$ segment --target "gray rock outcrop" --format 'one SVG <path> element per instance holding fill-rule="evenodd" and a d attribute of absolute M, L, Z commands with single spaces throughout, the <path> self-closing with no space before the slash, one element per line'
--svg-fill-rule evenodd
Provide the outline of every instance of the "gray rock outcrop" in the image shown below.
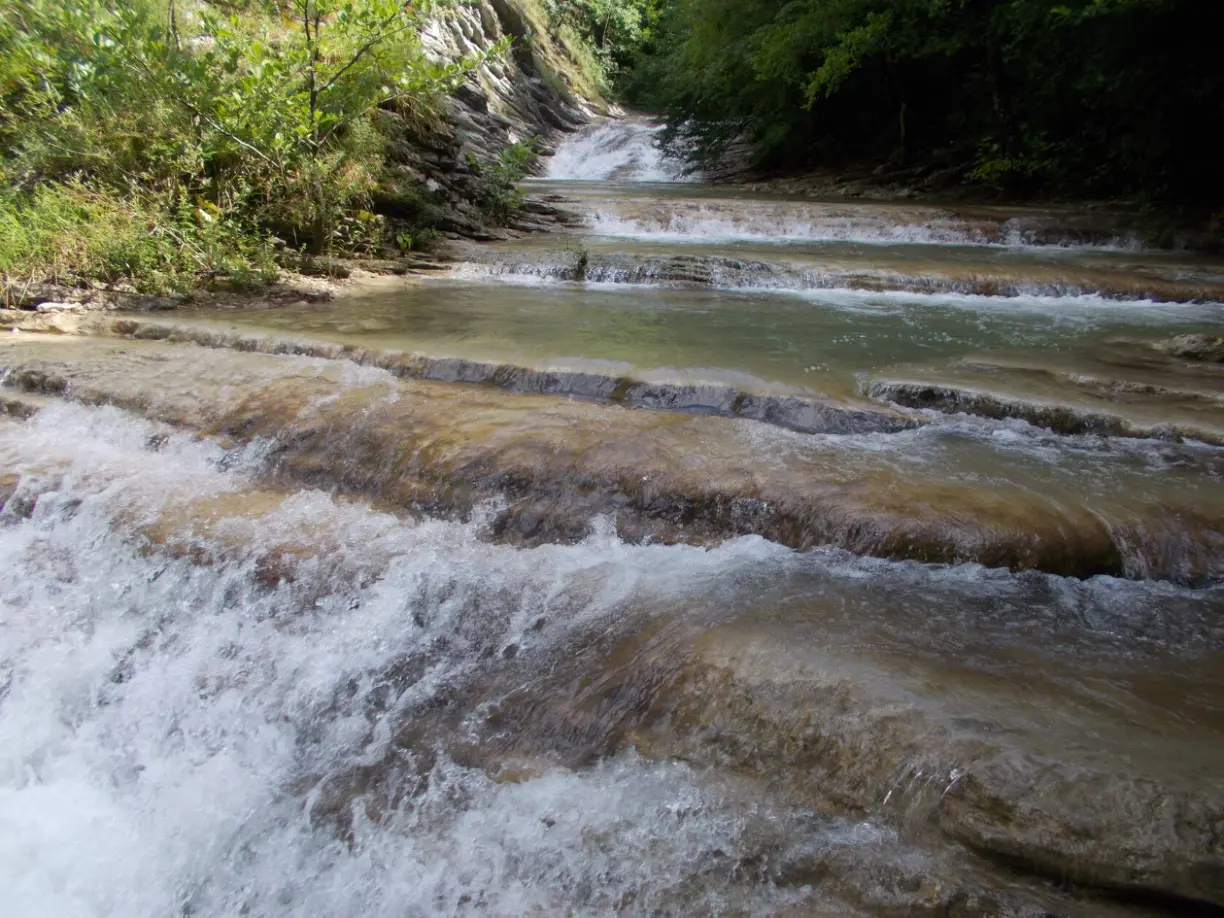
<path fill-rule="evenodd" d="M 586 124 L 592 117 L 609 111 L 595 84 L 584 84 L 583 69 L 566 38 L 548 33 L 547 24 L 533 19 L 539 12 L 518 0 L 481 0 L 475 3 L 449 7 L 441 11 L 422 36 L 427 52 L 440 61 L 454 61 L 485 52 L 507 37 L 512 41 L 509 51 L 479 68 L 446 100 L 444 115 L 433 125 L 413 124 L 405 117 L 401 137 L 389 150 L 391 176 L 376 196 L 375 207 L 382 214 L 411 222 L 425 216 L 442 230 L 480 238 L 489 233 L 474 202 L 480 195 L 480 177 L 469 161 L 494 162 L 508 145 L 536 140 L 542 153 L 550 151 L 557 138 Z M 552 215 L 531 208 L 520 218 L 527 229 Z"/>

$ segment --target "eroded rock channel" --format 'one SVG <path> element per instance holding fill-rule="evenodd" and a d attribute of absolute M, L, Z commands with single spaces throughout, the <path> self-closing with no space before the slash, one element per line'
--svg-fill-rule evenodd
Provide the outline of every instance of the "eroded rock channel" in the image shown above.
<path fill-rule="evenodd" d="M 649 125 L 602 125 L 564 146 L 546 192 L 585 219 L 574 235 L 480 249 L 452 273 L 352 300 L 234 313 L 103 316 L 5 314 L 0 359 L 0 853 L 30 866 L 14 896 L 81 914 L 495 914 L 1083 916 L 1219 913 L 1224 907 L 1224 386 L 1217 357 L 1220 269 L 1185 253 L 1147 253 L 1096 216 L 743 198 L 701 185 L 632 183 L 675 177 L 649 144 Z M 584 274 L 522 267 L 584 258 Z M 998 285 L 958 289 L 952 279 L 989 277 Z M 582 155 L 592 139 L 620 156 Z"/>

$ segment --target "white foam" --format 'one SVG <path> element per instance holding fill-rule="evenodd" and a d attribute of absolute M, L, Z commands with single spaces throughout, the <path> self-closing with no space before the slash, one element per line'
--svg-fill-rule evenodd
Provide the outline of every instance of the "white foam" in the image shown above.
<path fill-rule="evenodd" d="M 678 244 L 752 242 L 785 243 L 848 242 L 872 245 L 948 245 L 1022 249 L 1057 249 L 1135 252 L 1142 248 L 1135 237 L 1123 236 L 1093 244 L 1065 241 L 1041 241 L 1036 231 L 1013 221 L 1002 225 L 997 237 L 989 236 L 978 227 L 952 217 L 924 222 L 891 222 L 883 217 L 804 217 L 793 212 L 802 208 L 781 203 L 775 208 L 764 207 L 758 202 L 728 211 L 728 205 L 695 204 L 686 201 L 679 204 L 660 202 L 649 214 L 627 214 L 615 207 L 594 209 L 585 216 L 585 226 L 594 235 Z"/>
<path fill-rule="evenodd" d="M 968 228 L 918 224 L 898 224 L 850 219 L 809 219 L 767 212 L 727 215 L 724 208 L 699 207 L 660 213 L 647 216 L 629 216 L 615 211 L 595 210 L 586 217 L 586 226 L 596 235 L 675 243 L 741 242 L 746 241 L 787 243 L 822 241 L 843 241 L 867 243 L 883 243 L 985 245 L 989 243 L 985 236 Z"/>
<path fill-rule="evenodd" d="M 999 311 L 1047 314 L 1051 316 L 1107 322 L 1116 321 L 1120 313 L 1128 323 L 1135 321 L 1158 324 L 1220 318 L 1224 303 L 1191 304 L 1147 299 L 1127 300 L 1106 297 L 1092 293 L 1061 295 L 1019 291 L 1013 296 L 1007 296 L 949 292 L 913 292 L 894 290 L 879 291 L 829 287 L 800 290 L 777 289 L 772 292 L 788 294 L 832 306 L 851 309 L 895 306 L 946 307 L 976 311 Z"/>
<path fill-rule="evenodd" d="M 739 819 L 684 766 L 646 763 L 629 753 L 581 774 L 547 764 L 536 778 L 499 786 L 479 771 L 439 760 L 425 795 L 374 824 L 357 813 L 350 841 L 310 815 L 321 778 L 379 761 L 405 711 L 479 671 L 491 651 L 514 641 L 527 653 L 564 642 L 570 631 L 646 608 L 662 608 L 745 570 L 787 562 L 791 554 L 757 539 L 741 539 L 714 550 L 623 545 L 605 522 L 581 545 L 519 550 L 478 540 L 479 523 L 407 522 L 310 491 L 291 496 L 265 516 L 230 521 L 251 549 L 222 567 L 199 567 L 147 550 L 112 523 L 132 508 L 169 507 L 186 500 L 251 486 L 220 450 L 108 409 L 57 407 L 5 432 L 4 466 L 43 481 L 33 518 L 0 520 L 0 898 L 6 918 L 129 918 L 134 915 L 396 916 L 552 912 L 608 913 L 628 896 L 648 912 L 666 902 L 705 852 L 716 846 L 735 857 Z M 303 563 L 303 581 L 268 592 L 251 578 L 257 553 L 290 537 L 310 543 L 324 530 L 334 553 L 371 580 L 333 579 Z M 429 669 L 379 713 L 369 701 L 382 674 L 408 655 L 430 650 Z M 781 900 L 759 889 L 751 910 L 767 915 Z"/>
<path fill-rule="evenodd" d="M 1224 320 L 1224 302 L 1188 303 L 1149 299 L 1123 299 L 1084 291 L 1077 286 L 1046 283 L 1017 284 L 1012 294 L 976 294 L 957 287 L 972 287 L 972 282 L 949 282 L 951 289 L 926 291 L 866 289 L 846 286 L 846 274 L 796 268 L 752 273 L 712 264 L 705 266 L 708 290 L 746 295 L 775 294 L 794 296 L 839 309 L 871 312 L 910 307 L 947 307 L 966 310 L 1041 313 L 1065 319 L 1115 321 L 1121 314 L 1127 322 L 1161 323 Z M 562 262 L 532 261 L 462 262 L 438 280 L 476 283 L 493 281 L 520 286 L 578 286 L 590 290 L 630 292 L 682 286 L 666 277 L 675 268 L 666 262 L 629 267 L 602 265 L 588 266 L 584 280 L 574 281 L 574 265 Z M 916 278 L 898 277 L 898 284 L 914 282 Z"/>
<path fill-rule="evenodd" d="M 658 146 L 658 137 L 661 127 L 636 120 L 606 121 L 589 127 L 560 145 L 548 164 L 547 179 L 560 180 L 642 182 L 653 183 L 689 181 L 683 174 L 683 165 L 666 157 Z"/>

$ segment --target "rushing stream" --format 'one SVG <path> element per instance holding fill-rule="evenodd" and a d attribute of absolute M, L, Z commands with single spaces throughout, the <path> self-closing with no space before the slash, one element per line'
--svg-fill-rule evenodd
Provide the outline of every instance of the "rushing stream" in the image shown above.
<path fill-rule="evenodd" d="M 565 143 L 531 193 L 575 214 L 572 231 L 461 249 L 454 269 L 349 299 L 253 312 L 82 318 L 67 336 L 4 332 L 0 345 L 0 915 L 17 917 L 498 915 L 991 916 L 1217 914 L 1224 908 L 1224 365 L 1209 352 L 1224 319 L 1224 264 L 1185 252 L 1145 250 L 1120 214 L 785 198 L 689 181 L 653 147 L 654 127 L 633 121 L 596 125 Z"/>

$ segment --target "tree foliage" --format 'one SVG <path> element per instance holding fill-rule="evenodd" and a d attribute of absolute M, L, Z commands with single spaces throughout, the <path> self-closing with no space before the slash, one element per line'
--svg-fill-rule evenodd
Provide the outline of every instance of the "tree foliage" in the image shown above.
<path fill-rule="evenodd" d="M 632 62 L 635 50 L 649 39 L 652 28 L 658 20 L 660 0 L 545 0 L 553 27 L 568 27 L 578 34 L 596 51 L 607 75 L 614 77 Z"/>
<path fill-rule="evenodd" d="M 1104 195 L 1144 193 L 1161 198 L 1222 200 L 1224 188 L 1206 137 L 1224 114 L 1224 70 L 1218 66 L 1209 4 L 1193 0 L 672 0 L 625 85 L 631 100 L 668 114 L 673 142 L 700 161 L 716 160 L 733 139 L 748 138 L 760 164 L 785 168 L 872 159 L 958 168 L 959 175 L 1015 192 Z"/>
<path fill-rule="evenodd" d="M 438 116 L 441 96 L 473 69 L 504 50 L 504 44 L 459 61 L 439 64 L 424 53 L 419 34 L 434 5 L 428 0 L 256 0 L 246 2 L 75 0 L 9 0 L 0 11 L 0 173 L 9 207 L 35 207 L 34 188 L 50 180 L 123 201 L 154 202 L 183 231 L 185 213 L 203 235 L 222 223 L 239 231 L 275 234 L 291 246 L 323 251 L 376 184 L 382 163 L 380 122 L 387 111 L 420 122 Z"/>

